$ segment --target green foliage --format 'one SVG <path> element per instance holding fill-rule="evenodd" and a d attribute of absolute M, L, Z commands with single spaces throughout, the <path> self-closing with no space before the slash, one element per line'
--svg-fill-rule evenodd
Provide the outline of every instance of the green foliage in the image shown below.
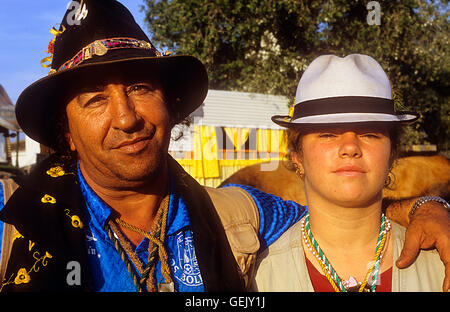
<path fill-rule="evenodd" d="M 427 1 L 413 0 L 379 1 L 381 8 L 381 25 L 367 25 L 368 10 L 366 6 L 369 1 L 329 0 L 215 0 L 211 1 L 197 0 L 146 0 L 144 6 L 147 22 L 155 43 L 179 54 L 194 55 L 204 63 L 209 73 L 211 89 L 235 90 L 283 95 L 293 98 L 299 78 L 306 67 L 313 59 L 322 54 L 332 54 L 343 56 L 353 53 L 361 53 L 370 55 L 380 62 L 390 77 L 398 108 L 421 112 L 422 117 L 416 127 L 411 130 L 417 138 L 420 131 L 426 133 L 426 140 L 445 150 L 450 149 L 448 137 L 450 120 L 449 95 L 449 6 L 448 1 Z"/>

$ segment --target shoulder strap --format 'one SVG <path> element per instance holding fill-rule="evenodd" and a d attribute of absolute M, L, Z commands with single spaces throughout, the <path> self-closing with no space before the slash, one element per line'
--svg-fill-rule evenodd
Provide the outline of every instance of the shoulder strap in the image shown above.
<path fill-rule="evenodd" d="M 11 224 L 5 223 L 3 230 L 2 243 L 0 253 L 1 253 L 0 262 L 0 284 L 4 279 L 6 272 L 7 264 L 9 259 L 12 247 L 13 237 L 16 231 L 15 227 Z M 3 189 L 4 201 L 3 206 L 7 202 L 10 197 L 18 187 L 14 180 L 10 179 L 1 179 L 0 183 Z"/>
<path fill-rule="evenodd" d="M 258 209 L 250 194 L 238 187 L 230 187 L 215 189 L 216 188 L 205 187 L 213 203 L 222 223 L 233 253 L 241 271 L 241 274 L 247 286 L 250 279 L 253 274 L 254 265 L 256 260 L 256 255 L 260 247 L 258 235 L 259 227 L 259 214 Z"/>

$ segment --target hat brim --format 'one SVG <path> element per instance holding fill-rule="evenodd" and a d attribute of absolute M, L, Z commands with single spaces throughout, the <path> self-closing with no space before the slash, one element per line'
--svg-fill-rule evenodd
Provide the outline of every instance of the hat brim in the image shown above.
<path fill-rule="evenodd" d="M 297 128 L 305 126 L 324 124 L 333 124 L 354 123 L 377 122 L 398 123 L 402 125 L 408 125 L 415 122 L 419 117 L 415 113 L 409 112 L 399 112 L 395 115 L 378 113 L 340 113 L 317 115 L 302 117 L 294 120 L 289 116 L 276 115 L 271 118 L 273 122 L 283 127 L 290 128 Z"/>
<path fill-rule="evenodd" d="M 166 93 L 169 93 L 171 97 L 176 98 L 174 109 L 178 109 L 179 116 L 186 117 L 203 103 L 208 91 L 208 78 L 206 70 L 201 62 L 194 57 L 185 55 L 176 56 L 150 57 L 137 57 L 84 64 L 45 77 L 33 83 L 20 94 L 16 104 L 16 118 L 23 131 L 34 140 L 52 148 L 56 147 L 57 143 L 56 123 L 61 107 L 68 103 L 62 103 L 70 90 L 80 85 L 85 78 L 100 77 L 108 69 L 118 70 L 131 76 L 138 72 L 140 76 L 147 71 L 149 75 L 155 75 L 160 78 Z"/>

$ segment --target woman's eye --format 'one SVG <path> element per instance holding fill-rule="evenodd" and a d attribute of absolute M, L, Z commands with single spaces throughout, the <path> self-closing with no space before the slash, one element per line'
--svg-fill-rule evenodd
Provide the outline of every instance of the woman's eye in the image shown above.
<path fill-rule="evenodd" d="M 336 136 L 335 134 L 331 133 L 323 133 L 319 134 L 319 137 L 322 138 L 331 138 Z"/>
<path fill-rule="evenodd" d="M 368 138 L 380 138 L 380 135 L 379 135 L 375 133 L 365 133 L 367 134 L 363 134 L 362 136 Z"/>

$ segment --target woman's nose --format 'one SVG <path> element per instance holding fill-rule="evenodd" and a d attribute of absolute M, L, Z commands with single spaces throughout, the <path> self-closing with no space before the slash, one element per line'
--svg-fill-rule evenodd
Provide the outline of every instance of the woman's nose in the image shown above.
<path fill-rule="evenodd" d="M 339 150 L 339 156 L 341 157 L 358 158 L 362 156 L 362 152 L 360 147 L 360 143 L 357 134 L 353 132 L 347 132 L 341 135 L 341 140 Z"/>

